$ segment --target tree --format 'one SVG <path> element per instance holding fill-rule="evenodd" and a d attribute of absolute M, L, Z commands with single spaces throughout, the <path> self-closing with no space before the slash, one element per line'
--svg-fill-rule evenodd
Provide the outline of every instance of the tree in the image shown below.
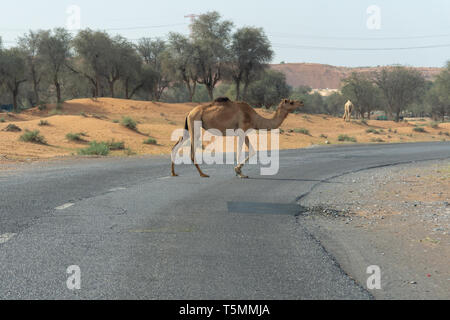
<path fill-rule="evenodd" d="M 130 43 L 124 38 L 120 36 L 117 36 L 111 40 L 104 55 L 104 60 L 106 67 L 100 70 L 100 74 L 104 77 L 107 82 L 109 86 L 111 98 L 115 98 L 115 83 L 123 77 L 130 73 L 129 72 L 130 65 L 127 64 L 135 62 L 135 51 L 132 44 Z"/>
<path fill-rule="evenodd" d="M 363 119 L 366 113 L 369 120 L 371 112 L 372 111 L 380 106 L 380 98 L 381 94 L 380 90 L 368 76 L 363 74 L 354 72 L 347 78 L 343 80 L 342 94 L 348 99 L 351 100 L 357 111 Z"/>
<path fill-rule="evenodd" d="M 197 60 L 195 56 L 196 52 L 190 39 L 178 33 L 169 33 L 169 58 L 167 61 L 168 65 L 172 67 L 172 72 L 174 76 L 174 79 L 184 83 L 189 93 L 189 101 L 192 102 L 195 94 L 197 83 L 199 81 L 198 74 L 195 64 Z"/>
<path fill-rule="evenodd" d="M 45 33 L 42 31 L 35 32 L 31 31 L 19 39 L 19 46 L 21 50 L 25 55 L 27 77 L 31 81 L 34 95 L 34 103 L 36 104 L 41 102 L 39 91 L 40 91 L 39 86 L 43 77 L 44 70 L 43 65 L 43 60 L 39 52 L 42 36 Z"/>
<path fill-rule="evenodd" d="M 71 36 L 69 32 L 62 28 L 57 28 L 52 31 L 46 31 L 42 33 L 42 37 L 39 44 L 39 54 L 41 55 L 52 82 L 55 87 L 56 91 L 57 102 L 61 104 L 62 100 L 61 88 L 62 74 L 66 66 L 66 62 L 71 56 Z"/>
<path fill-rule="evenodd" d="M 96 31 L 87 29 L 79 32 L 73 42 L 75 50 L 78 55 L 69 67 L 72 71 L 83 75 L 91 83 L 93 96 L 98 98 L 101 94 L 101 88 L 102 78 L 107 72 L 108 65 L 110 54 L 109 50 L 112 46 L 112 39 L 106 32 Z"/>
<path fill-rule="evenodd" d="M 277 105 L 281 99 L 286 98 L 290 96 L 291 89 L 286 82 L 286 78 L 284 74 L 280 72 L 272 70 L 267 70 L 263 75 L 261 79 L 254 82 L 249 86 L 248 101 L 253 105 L 259 107 L 265 106 L 266 107 L 271 107 Z"/>
<path fill-rule="evenodd" d="M 231 51 L 232 60 L 231 63 L 231 75 L 236 87 L 236 100 L 240 100 L 241 94 L 240 88 L 242 82 L 244 85 L 243 97 L 246 98 L 249 84 L 257 78 L 272 59 L 273 55 L 270 43 L 262 28 L 245 27 L 237 30 L 232 36 Z"/>
<path fill-rule="evenodd" d="M 436 116 L 440 116 L 443 122 L 445 120 L 445 116 L 450 114 L 450 61 L 448 61 L 446 67 L 438 76 L 430 92 L 430 97 L 432 100 L 432 113 Z"/>
<path fill-rule="evenodd" d="M 332 115 L 335 116 L 339 116 L 341 115 L 343 110 L 343 106 L 345 105 L 347 99 L 341 94 L 337 92 L 333 92 L 332 94 L 325 98 L 325 102 L 327 111 L 327 113 Z"/>
<path fill-rule="evenodd" d="M 6 50 L 0 50 L 0 84 L 2 83 L 11 94 L 12 96 L 14 111 L 18 111 L 18 104 L 17 100 L 21 84 L 25 82 L 26 80 L 25 62 L 24 53 L 17 48 L 13 48 Z"/>
<path fill-rule="evenodd" d="M 166 62 L 169 57 L 166 43 L 160 39 L 152 40 L 149 38 L 141 38 L 137 46 L 137 50 L 143 59 L 145 64 L 151 68 L 154 86 L 151 89 L 151 95 L 154 100 L 159 101 L 164 90 L 168 87 L 170 82 L 169 75 L 166 68 L 167 64 Z"/>
<path fill-rule="evenodd" d="M 381 90 L 386 101 L 387 110 L 386 110 L 390 117 L 395 116 L 394 120 L 397 122 L 400 120 L 400 115 L 412 102 L 419 100 L 423 94 L 423 90 L 425 87 L 425 80 L 423 76 L 419 71 L 401 66 L 396 66 L 394 67 L 384 68 L 379 72 L 376 73 L 375 82 Z"/>
<path fill-rule="evenodd" d="M 208 91 L 210 99 L 213 100 L 214 96 L 214 89 L 218 82 L 222 79 L 225 68 L 230 59 L 229 45 L 230 41 L 230 32 L 233 24 L 229 20 L 221 21 L 221 15 L 217 12 L 209 12 L 199 16 L 191 26 L 191 38 L 193 42 L 195 53 L 195 63 L 198 73 L 199 79 L 197 83 L 204 84 Z"/>

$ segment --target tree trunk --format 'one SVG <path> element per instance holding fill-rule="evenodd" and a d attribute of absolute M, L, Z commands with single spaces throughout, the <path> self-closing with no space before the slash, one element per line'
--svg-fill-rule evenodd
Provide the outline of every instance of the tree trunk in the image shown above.
<path fill-rule="evenodd" d="M 213 95 L 214 88 L 210 86 L 207 86 L 208 94 L 211 101 L 215 100 L 214 99 L 214 93 Z"/>
<path fill-rule="evenodd" d="M 55 79 L 55 83 L 54 83 L 56 88 L 57 98 L 57 103 L 61 103 L 62 102 L 61 95 L 61 88 L 60 83 L 56 80 Z"/>
<path fill-rule="evenodd" d="M 235 80 L 236 92 L 236 101 L 239 101 L 240 99 L 240 80 L 235 79 L 237 80 Z"/>
<path fill-rule="evenodd" d="M 130 99 L 129 96 L 129 79 L 127 78 L 125 82 L 125 95 L 126 99 Z"/>
<path fill-rule="evenodd" d="M 18 92 L 17 88 L 15 88 L 12 93 L 13 95 L 13 108 L 14 112 L 17 112 L 18 110 L 17 100 Z"/>
<path fill-rule="evenodd" d="M 247 95 L 248 91 L 249 83 L 248 81 L 245 81 L 243 91 L 243 93 L 242 97 L 244 101 L 247 99 Z"/>
<path fill-rule="evenodd" d="M 108 81 L 109 83 L 110 88 L 111 98 L 115 98 L 114 85 L 115 81 L 114 80 L 112 81 Z"/>

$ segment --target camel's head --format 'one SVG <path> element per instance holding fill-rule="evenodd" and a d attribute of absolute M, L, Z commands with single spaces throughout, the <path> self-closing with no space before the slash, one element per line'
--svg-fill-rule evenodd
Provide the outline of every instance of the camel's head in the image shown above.
<path fill-rule="evenodd" d="M 293 112 L 297 109 L 304 106 L 304 105 L 303 101 L 299 101 L 286 99 L 283 99 L 280 104 L 280 108 L 285 110 L 289 113 Z"/>

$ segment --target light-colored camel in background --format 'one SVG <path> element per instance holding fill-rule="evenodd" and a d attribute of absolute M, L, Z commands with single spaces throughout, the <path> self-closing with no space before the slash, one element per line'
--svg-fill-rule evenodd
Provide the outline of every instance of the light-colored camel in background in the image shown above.
<path fill-rule="evenodd" d="M 345 109 L 344 118 L 343 116 L 344 121 L 350 122 L 351 121 L 351 117 L 354 109 L 354 107 L 353 103 L 349 100 L 348 100 L 345 105 Z"/>
<path fill-rule="evenodd" d="M 228 129 L 236 130 L 241 129 L 244 133 L 251 129 L 275 129 L 279 127 L 289 114 L 298 108 L 304 106 L 303 102 L 299 101 L 292 101 L 287 99 L 283 99 L 273 117 L 268 119 L 261 116 L 249 105 L 244 102 L 234 102 L 225 97 L 216 99 L 214 102 L 196 107 L 189 113 L 186 119 L 185 128 L 189 134 L 185 133 L 175 145 L 172 151 L 172 176 L 177 176 L 174 169 L 174 160 L 179 150 L 186 140 L 190 139 L 191 151 L 191 159 L 198 171 L 201 177 L 210 177 L 203 173 L 195 160 L 195 151 L 194 142 L 200 138 L 200 132 L 194 132 L 194 121 L 202 121 L 202 128 L 206 130 L 213 129 L 219 130 L 224 137 Z M 242 174 L 241 170 L 245 163 L 250 158 L 250 154 L 243 162 L 238 164 L 235 168 L 236 175 L 242 178 L 249 178 Z M 245 145 L 250 149 L 250 143 L 248 137 L 245 137 Z M 244 141 L 239 141 L 239 151 L 241 148 Z"/>

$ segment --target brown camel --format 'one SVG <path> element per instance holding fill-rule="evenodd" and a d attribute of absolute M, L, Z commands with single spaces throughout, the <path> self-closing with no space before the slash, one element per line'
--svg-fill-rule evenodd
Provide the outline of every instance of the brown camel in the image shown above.
<path fill-rule="evenodd" d="M 303 102 L 299 101 L 292 101 L 287 99 L 283 99 L 273 117 L 268 119 L 261 116 L 249 105 L 244 102 L 235 102 L 225 97 L 216 99 L 214 102 L 194 108 L 188 115 L 186 119 L 185 129 L 185 133 L 175 145 L 172 151 L 172 176 L 177 176 L 174 169 L 175 166 L 174 161 L 176 155 L 183 144 L 186 140 L 190 139 L 191 149 L 191 159 L 198 171 L 201 177 L 210 177 L 203 173 L 198 165 L 195 161 L 195 152 L 194 141 L 199 138 L 199 132 L 194 132 L 194 121 L 201 121 L 203 130 L 214 129 L 220 131 L 225 137 L 227 129 L 235 130 L 240 129 L 246 132 L 251 129 L 275 129 L 279 127 L 289 114 L 298 108 L 304 106 Z M 250 158 L 250 154 L 242 163 L 238 164 L 235 168 L 236 175 L 242 178 L 249 178 L 242 174 L 241 170 L 245 163 Z M 250 149 L 250 143 L 248 137 L 245 137 L 245 145 Z M 242 146 L 243 141 L 239 141 L 239 146 Z"/>
<path fill-rule="evenodd" d="M 344 121 L 350 122 L 354 107 L 353 103 L 349 100 L 348 100 L 345 105 L 345 109 L 344 118 L 343 116 Z"/>

